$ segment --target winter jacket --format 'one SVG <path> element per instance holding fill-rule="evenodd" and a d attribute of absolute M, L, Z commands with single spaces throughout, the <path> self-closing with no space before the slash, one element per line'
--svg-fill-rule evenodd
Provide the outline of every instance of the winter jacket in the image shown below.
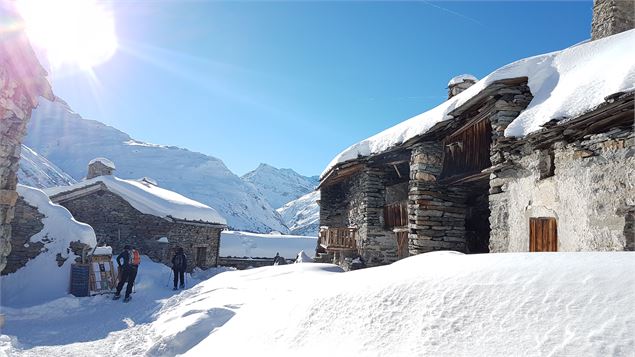
<path fill-rule="evenodd" d="M 180 253 L 182 254 L 176 253 L 172 259 L 172 263 L 173 269 L 177 270 L 178 271 L 185 271 L 187 268 L 187 262 L 186 255 L 182 253 Z"/>

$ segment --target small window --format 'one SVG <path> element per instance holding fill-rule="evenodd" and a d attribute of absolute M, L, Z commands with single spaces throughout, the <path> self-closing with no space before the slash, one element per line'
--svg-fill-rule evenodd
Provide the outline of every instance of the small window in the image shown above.
<path fill-rule="evenodd" d="M 555 218 L 549 217 L 539 217 L 537 218 L 530 218 L 530 246 L 529 248 L 530 252 L 556 252 L 558 247 L 557 240 L 557 223 Z"/>
<path fill-rule="evenodd" d="M 554 176 L 555 170 L 554 155 L 553 151 L 549 150 L 542 150 L 539 155 L 539 163 L 538 167 L 540 176 L 539 179 L 541 180 L 549 177 Z"/>

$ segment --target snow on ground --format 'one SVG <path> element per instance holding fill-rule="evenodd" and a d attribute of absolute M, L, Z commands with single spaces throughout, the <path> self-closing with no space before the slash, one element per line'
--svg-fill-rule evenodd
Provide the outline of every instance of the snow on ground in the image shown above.
<path fill-rule="evenodd" d="M 635 29 L 597 40 L 576 45 L 564 50 L 522 59 L 502 67 L 496 70 L 466 90 L 436 107 L 351 146 L 336 156 L 322 173 L 322 178 L 337 164 L 386 151 L 412 138 L 425 133 L 437 123 L 452 118 L 448 113 L 464 104 L 492 83 L 498 80 L 521 77 L 528 77 L 528 85 L 534 97 L 525 110 L 506 128 L 505 135 L 514 137 L 523 136 L 540 129 L 543 124 L 553 119 L 563 119 L 576 117 L 591 110 L 604 102 L 605 97 L 618 92 L 635 90 L 635 36 Z"/>
<path fill-rule="evenodd" d="M 178 219 L 182 219 L 196 221 L 203 221 L 213 223 L 226 224 L 225 219 L 214 209 L 206 205 L 183 196 L 175 192 L 164 189 L 153 184 L 135 180 L 126 180 L 111 176 L 101 176 L 85 180 L 70 186 L 56 187 L 44 190 L 49 196 L 53 196 L 99 183 L 103 183 L 109 190 L 123 198 L 136 209 L 143 213 L 154 215 L 160 217 L 172 217 Z"/>
<path fill-rule="evenodd" d="M 309 253 L 312 258 L 315 254 L 317 244 L 317 238 L 313 237 L 286 235 L 259 234 L 253 233 L 233 231 L 221 231 L 220 257 L 236 257 L 240 258 L 244 257 L 257 258 L 273 258 L 278 252 L 280 256 L 289 259 L 294 259 L 301 250 Z"/>
<path fill-rule="evenodd" d="M 29 204 L 37 208 L 39 212 L 45 216 L 42 221 L 44 227 L 41 231 L 30 238 L 30 242 L 44 242 L 43 252 L 33 259 L 29 260 L 26 265 L 14 273 L 0 277 L 0 304 L 4 306 L 28 306 L 38 304 L 65 295 L 69 285 L 70 267 L 76 257 L 72 251 L 68 252 L 69 244 L 74 241 L 82 242 L 92 247 L 96 246 L 96 238 L 93 228 L 86 224 L 76 221 L 67 209 L 51 202 L 46 194 L 40 190 L 26 186 L 18 185 L 18 193 Z M 57 264 L 56 256 L 59 252 L 63 258 L 68 258 L 60 268 Z"/>
<path fill-rule="evenodd" d="M 389 266 L 344 273 L 337 267 L 326 264 L 295 264 L 221 273 L 182 292 L 174 293 L 164 287 L 170 275 L 167 267 L 143 260 L 140 272 L 140 283 L 131 303 L 125 304 L 102 297 L 82 298 L 65 297 L 40 306 L 24 309 L 6 309 L 7 323 L 0 337 L 0 350 L 13 356 L 119 356 L 123 355 L 172 356 L 179 354 L 198 356 L 229 354 L 268 356 L 295 355 L 321 356 L 328 351 L 337 355 L 374 356 L 407 356 L 426 355 L 441 356 L 594 355 L 631 356 L 635 348 L 635 287 L 635 252 L 592 253 L 522 253 L 467 255 L 451 252 L 436 252 L 411 257 Z"/>

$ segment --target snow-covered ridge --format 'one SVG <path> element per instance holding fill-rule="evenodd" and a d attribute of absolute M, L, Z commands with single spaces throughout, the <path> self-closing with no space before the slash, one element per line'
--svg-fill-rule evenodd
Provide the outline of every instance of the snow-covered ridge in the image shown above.
<path fill-rule="evenodd" d="M 118 178 L 135 179 L 146 176 L 156 180 L 163 188 L 173 191 L 214 208 L 226 219 L 229 226 L 235 229 L 263 232 L 274 230 L 285 233 L 289 231 L 275 210 L 252 185 L 245 182 L 227 168 L 222 161 L 214 157 L 172 146 L 149 144 L 135 140 L 125 133 L 97 121 L 85 119 L 75 113 L 60 98 L 53 102 L 41 100 L 38 108 L 34 110 L 29 125 L 25 143 L 77 180 L 85 178 L 88 162 L 96 157 L 106 157 L 116 163 Z"/>
<path fill-rule="evenodd" d="M 292 234 L 296 234 L 310 236 L 317 236 L 319 230 L 320 210 L 317 202 L 320 198 L 320 191 L 314 191 L 286 204 L 277 210 Z"/>
<path fill-rule="evenodd" d="M 527 58 L 511 63 L 496 70 L 469 88 L 436 107 L 351 146 L 339 154 L 331 161 L 322 174 L 322 178 L 335 166 L 344 162 L 384 152 L 417 136 L 425 133 L 436 124 L 453 117 L 448 114 L 465 103 L 495 81 L 528 76 L 528 85 L 534 97 L 527 107 L 506 129 L 505 136 L 520 137 L 539 130 L 541 126 L 552 119 L 561 119 L 577 117 L 591 110 L 604 102 L 605 97 L 618 92 L 635 90 L 635 31 L 631 30 L 622 33 L 594 41 L 582 43 L 563 50 Z"/>
<path fill-rule="evenodd" d="M 176 219 L 180 219 L 194 221 L 202 221 L 210 223 L 222 224 L 226 224 L 226 220 L 214 209 L 206 205 L 183 196 L 175 192 L 167 190 L 149 183 L 142 182 L 135 180 L 126 180 L 111 176 L 100 176 L 68 186 L 49 188 L 44 191 L 51 197 L 86 187 L 101 183 L 105 185 L 107 189 L 121 197 L 140 212 L 160 217 L 171 217 Z"/>
<path fill-rule="evenodd" d="M 96 238 L 93 228 L 86 224 L 76 221 L 67 209 L 50 201 L 48 196 L 41 190 L 18 184 L 17 193 L 30 205 L 34 207 L 45 216 L 42 220 L 44 228 L 39 232 L 30 238 L 31 242 L 44 242 L 43 251 L 36 257 L 28 261 L 26 265 L 15 272 L 0 278 L 1 301 L 3 306 L 27 306 L 37 304 L 67 295 L 71 265 L 76 257 L 74 253 L 68 250 L 70 243 L 76 241 L 86 244 L 92 247 L 96 246 Z M 61 267 L 57 267 L 56 256 L 58 254 L 67 259 Z"/>
<path fill-rule="evenodd" d="M 266 164 L 260 164 L 256 169 L 242 176 L 243 180 L 253 185 L 256 189 L 267 201 L 273 208 L 280 208 L 285 204 L 298 198 L 314 190 L 318 183 L 317 177 L 306 177 L 297 173 L 291 169 L 279 169 Z"/>
<path fill-rule="evenodd" d="M 24 185 L 39 188 L 43 188 L 73 184 L 77 181 L 67 174 L 48 160 L 27 146 L 22 145 L 18 174 L 18 181 Z"/>

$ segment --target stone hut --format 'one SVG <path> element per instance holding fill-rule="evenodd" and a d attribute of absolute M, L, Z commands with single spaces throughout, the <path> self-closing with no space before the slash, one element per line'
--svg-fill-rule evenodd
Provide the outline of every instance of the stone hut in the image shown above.
<path fill-rule="evenodd" d="M 114 164 L 111 160 L 104 158 L 97 158 L 90 161 L 88 167 L 88 171 L 86 179 L 91 179 L 99 176 L 103 176 L 112 175 L 116 168 Z"/>
<path fill-rule="evenodd" d="M 347 268 L 357 255 L 369 266 L 388 264 L 406 256 L 437 250 L 455 250 L 468 253 L 538 251 L 634 250 L 633 233 L 635 206 L 635 152 L 633 88 L 635 84 L 630 47 L 635 39 L 635 29 L 627 32 L 546 55 L 534 57 L 510 64 L 457 93 L 441 105 L 350 147 L 335 157 L 321 176 L 319 257 L 323 261 L 333 261 Z M 613 71 L 601 71 L 609 62 Z M 587 73 L 589 78 L 580 77 L 579 73 Z"/>
<path fill-rule="evenodd" d="M 171 259 L 177 247 L 182 247 L 188 258 L 188 270 L 198 267 L 204 269 L 218 265 L 220 233 L 226 226 L 226 221 L 212 208 L 171 191 L 161 188 L 152 179 L 126 180 L 107 174 L 87 179 L 74 185 L 54 188 L 46 190 L 52 201 L 66 207 L 78 221 L 86 223 L 94 228 L 98 243 L 105 243 L 113 247 L 115 253 L 122 251 L 126 243 L 137 247 L 141 253 L 148 256 L 154 261 L 171 265 Z M 114 165 L 105 165 L 99 160 L 94 160 L 90 164 L 91 168 L 98 166 L 114 167 Z M 97 172 L 89 168 L 89 174 Z"/>
<path fill-rule="evenodd" d="M 0 271 L 4 269 L 6 262 L 6 257 L 10 252 L 11 225 L 18 196 L 16 192 L 18 164 L 22 140 L 26 132 L 26 126 L 31 114 L 32 109 L 37 106 L 39 95 L 52 100 L 53 95 L 46 79 L 46 73 L 38 61 L 20 24 L 21 20 L 11 1 L 2 1 L 0 5 L 0 11 L 3 17 L 3 23 L 16 25 L 6 27 L 10 30 L 0 33 Z"/>

